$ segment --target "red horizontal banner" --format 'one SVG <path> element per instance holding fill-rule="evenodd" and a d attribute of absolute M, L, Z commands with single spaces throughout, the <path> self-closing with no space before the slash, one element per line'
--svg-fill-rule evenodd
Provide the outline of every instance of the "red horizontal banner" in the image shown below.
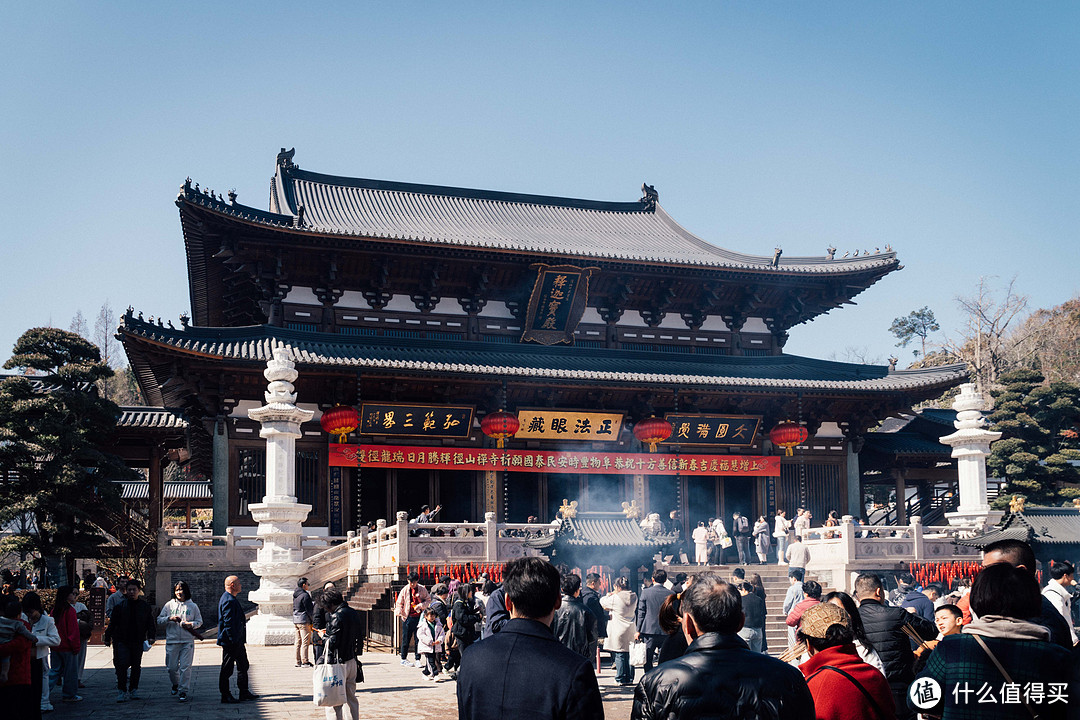
<path fill-rule="evenodd" d="M 515 472 L 534 472 L 616 474 L 767 476 L 779 477 L 780 473 L 780 456 L 707 455 L 703 454 L 648 454 L 582 451 L 570 452 L 405 446 L 330 444 L 329 466 L 356 467 L 358 463 L 365 467 L 436 469 L 509 470 Z"/>

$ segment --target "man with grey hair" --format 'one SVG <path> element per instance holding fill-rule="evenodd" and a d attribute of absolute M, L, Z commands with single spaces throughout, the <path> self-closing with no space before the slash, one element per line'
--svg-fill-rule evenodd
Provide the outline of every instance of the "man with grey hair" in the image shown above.
<path fill-rule="evenodd" d="M 737 634 L 744 624 L 741 598 L 737 590 L 714 572 L 697 575 L 694 582 L 681 596 L 682 630 L 689 644 L 683 656 L 664 663 L 645 675 L 635 691 L 631 720 L 646 720 L 677 717 L 681 720 L 720 717 L 759 718 L 776 718 L 780 720 L 813 720 L 815 716 L 813 699 L 802 675 L 797 669 L 767 655 L 753 652 Z"/>

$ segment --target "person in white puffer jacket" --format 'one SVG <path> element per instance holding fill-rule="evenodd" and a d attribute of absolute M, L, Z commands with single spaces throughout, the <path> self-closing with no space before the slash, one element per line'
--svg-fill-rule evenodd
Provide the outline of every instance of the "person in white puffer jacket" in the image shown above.
<path fill-rule="evenodd" d="M 53 618 L 43 610 L 43 606 L 39 595 L 35 592 L 29 592 L 24 595 L 22 602 L 24 616 L 31 626 L 31 630 L 37 638 L 37 643 L 33 649 L 32 661 L 40 666 L 40 679 L 36 681 L 41 684 L 40 703 L 40 708 L 43 713 L 53 710 L 50 698 L 51 688 L 48 682 L 48 662 L 50 650 L 60 645 L 60 637 Z M 38 673 L 36 669 L 32 667 L 32 673 Z"/>
<path fill-rule="evenodd" d="M 195 637 L 192 632 L 203 624 L 200 610 L 192 600 L 189 585 L 184 581 L 178 581 L 174 588 L 174 597 L 164 605 L 157 619 L 159 625 L 164 624 L 166 628 L 166 665 L 172 685 L 172 695 L 178 695 L 181 702 L 186 702 L 190 689 L 191 669 L 193 662 Z"/>

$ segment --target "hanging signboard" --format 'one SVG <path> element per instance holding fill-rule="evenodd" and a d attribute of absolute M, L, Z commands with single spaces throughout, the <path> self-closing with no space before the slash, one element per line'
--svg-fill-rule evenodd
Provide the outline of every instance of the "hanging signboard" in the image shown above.
<path fill-rule="evenodd" d="M 473 408 L 466 406 L 438 406 L 390 403 L 362 403 L 359 434 L 369 435 L 444 438 L 468 438 L 472 428 Z"/>
<path fill-rule="evenodd" d="M 519 430 L 514 434 L 514 439 L 548 439 L 594 441 L 615 441 L 619 436 L 623 417 L 622 413 L 603 413 L 549 410 L 518 410 Z"/>
<path fill-rule="evenodd" d="M 328 511 L 329 527 L 329 535 L 334 536 L 341 536 L 343 524 L 342 479 L 342 471 L 340 467 L 330 467 L 328 475 L 329 495 Z"/>
<path fill-rule="evenodd" d="M 650 454 L 586 451 L 561 451 L 503 450 L 471 448 L 330 444 L 329 465 L 415 469 L 440 469 L 509 470 L 514 472 L 580 473 L 593 474 L 638 474 L 716 476 L 780 476 L 780 456 L 767 456 L 668 454 Z"/>
<path fill-rule="evenodd" d="M 665 419 L 672 427 L 672 435 L 663 444 L 742 447 L 752 446 L 761 423 L 761 417 L 740 415 L 666 414 Z"/>
<path fill-rule="evenodd" d="M 575 331 L 587 305 L 589 276 L 596 268 L 581 268 L 569 265 L 551 266 L 544 264 L 534 264 L 538 272 L 527 310 L 522 341 L 531 341 L 546 345 L 561 343 L 573 344 Z"/>

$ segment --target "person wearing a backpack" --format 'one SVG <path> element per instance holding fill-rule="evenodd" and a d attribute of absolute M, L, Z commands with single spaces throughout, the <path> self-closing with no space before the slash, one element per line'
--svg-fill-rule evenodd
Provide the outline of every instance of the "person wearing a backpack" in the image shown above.
<path fill-rule="evenodd" d="M 738 555 L 740 565 L 745 565 L 749 564 L 750 554 L 750 540 L 752 533 L 751 525 L 748 518 L 736 510 L 733 514 L 733 528 Z"/>
<path fill-rule="evenodd" d="M 451 679 L 457 679 L 457 670 L 460 666 L 461 654 L 469 647 L 478 640 L 480 635 L 478 628 L 483 618 L 474 600 L 474 587 L 467 583 L 462 583 L 456 588 L 449 616 L 449 634 L 451 645 L 445 667 Z"/>

